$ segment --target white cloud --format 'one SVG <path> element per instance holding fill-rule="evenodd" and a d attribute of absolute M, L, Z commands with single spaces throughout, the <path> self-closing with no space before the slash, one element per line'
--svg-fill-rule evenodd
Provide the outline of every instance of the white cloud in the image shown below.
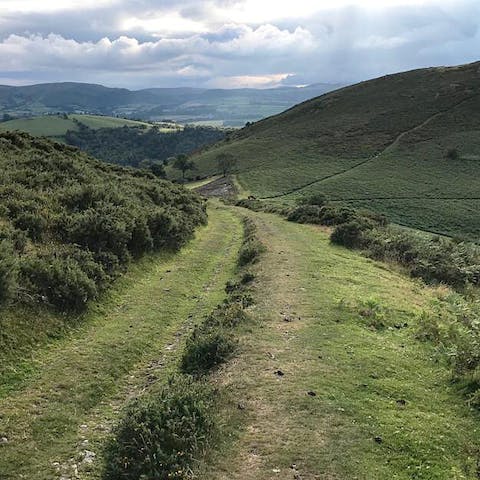
<path fill-rule="evenodd" d="M 279 73 L 281 74 L 259 75 L 246 75 L 240 76 L 218 77 L 206 83 L 209 87 L 220 88 L 266 88 L 278 86 L 284 80 L 292 74 L 286 73 Z"/>
<path fill-rule="evenodd" d="M 27 13 L 38 12 L 42 13 L 47 12 L 59 12 L 67 10 L 99 8 L 116 4 L 120 0 L 49 0 L 45 1 L 35 0 L 1 0 L 0 7 L 0 13 Z"/>
<path fill-rule="evenodd" d="M 35 0 L 0 0 L 0 77 L 13 79 L 16 83 L 40 81 L 79 80 L 134 87 L 167 85 L 224 86 L 269 86 L 283 83 L 350 82 L 407 69 L 438 64 L 453 64 L 476 60 L 480 45 L 480 1 L 474 0 L 299 0 L 292 2 L 272 0 Z"/>

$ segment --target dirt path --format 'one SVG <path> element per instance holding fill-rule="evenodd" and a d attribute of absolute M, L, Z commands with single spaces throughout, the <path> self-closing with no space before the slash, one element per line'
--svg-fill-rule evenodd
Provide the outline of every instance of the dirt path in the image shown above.
<path fill-rule="evenodd" d="M 225 413 L 225 425 L 232 425 L 230 433 L 233 439 L 217 456 L 202 478 L 206 480 L 314 480 L 327 479 L 350 480 L 422 479 L 429 480 L 475 479 L 480 441 L 478 416 L 467 408 L 461 395 L 451 387 L 448 369 L 436 363 L 429 346 L 415 340 L 413 326 L 418 312 L 427 307 L 435 294 L 386 266 L 362 257 L 355 253 L 329 244 L 327 232 L 315 227 L 290 223 L 272 215 L 249 213 L 258 225 L 261 238 L 267 249 L 258 268 L 256 317 L 259 327 L 243 335 L 243 353 L 216 378 L 230 392 L 233 402 Z M 378 331 L 363 325 L 360 313 L 366 302 L 375 302 L 402 327 Z"/>
<path fill-rule="evenodd" d="M 23 387 L 0 400 L 0 437 L 5 438 L 0 446 L 0 480 L 22 479 L 35 480 L 97 478 L 99 454 L 103 440 L 118 411 L 128 398 L 139 393 L 151 382 L 162 381 L 174 365 L 177 347 L 182 341 L 182 334 L 207 313 L 224 297 L 224 285 L 232 275 L 242 235 L 241 223 L 232 212 L 213 206 L 208 227 L 201 229 L 194 240 L 178 254 L 164 258 L 153 258 L 111 302 L 101 309 L 92 321 L 52 347 L 38 353 L 34 360 L 36 371 Z"/>

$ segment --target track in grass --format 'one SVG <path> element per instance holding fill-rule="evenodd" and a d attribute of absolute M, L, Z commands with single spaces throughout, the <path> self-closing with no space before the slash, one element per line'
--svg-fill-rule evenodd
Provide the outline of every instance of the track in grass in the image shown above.
<path fill-rule="evenodd" d="M 272 215 L 248 212 L 256 221 L 260 238 L 267 247 L 257 271 L 257 295 L 256 317 L 261 324 L 252 332 L 246 331 L 242 341 L 243 354 L 219 375 L 218 381 L 228 389 L 233 400 L 224 413 L 225 424 L 230 426 L 231 439 L 201 477 L 210 480 L 332 479 L 385 480 L 429 480 L 476 479 L 480 442 L 479 415 L 465 404 L 464 398 L 451 382 L 449 367 L 438 362 L 430 345 L 418 342 L 414 334 L 417 315 L 437 298 L 437 292 L 411 280 L 390 266 L 372 261 L 354 252 L 330 245 L 327 233 L 318 227 L 290 223 Z M 361 312 L 367 302 L 374 302 L 386 310 L 389 320 L 400 327 L 381 330 L 369 328 Z"/>
<path fill-rule="evenodd" d="M 130 278 L 86 324 L 51 346 L 36 353 L 32 362 L 32 368 L 22 383 L 0 400 L 0 434 L 9 440 L 0 446 L 0 479 L 5 480 L 24 478 L 30 480 L 50 480 L 55 477 L 76 478 L 77 473 L 92 478 L 99 474 L 97 467 L 81 460 L 88 458 L 87 450 L 96 453 L 96 463 L 100 463 L 99 454 L 110 423 L 115 420 L 117 411 L 130 397 L 139 393 L 149 382 L 162 380 L 171 368 L 176 346 L 181 342 L 181 334 L 224 298 L 224 285 L 233 272 L 242 235 L 241 223 L 232 212 L 219 208 L 213 211 L 209 225 L 198 232 L 196 238 L 178 254 L 165 257 L 152 257 L 133 269 Z"/>

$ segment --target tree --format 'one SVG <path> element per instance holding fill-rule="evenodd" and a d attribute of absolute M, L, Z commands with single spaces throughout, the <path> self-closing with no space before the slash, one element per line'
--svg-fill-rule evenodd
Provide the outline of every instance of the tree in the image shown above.
<path fill-rule="evenodd" d="M 236 165 L 237 164 L 237 160 L 233 157 L 233 155 L 226 153 L 222 153 L 218 155 L 217 155 L 216 159 L 218 168 L 222 171 L 224 177 L 231 172 Z"/>
<path fill-rule="evenodd" d="M 182 180 L 185 180 L 185 175 L 186 171 L 196 169 L 196 166 L 194 162 L 189 160 L 187 156 L 183 154 L 179 154 L 176 158 L 173 163 L 173 168 L 174 168 L 181 171 L 182 173 Z"/>

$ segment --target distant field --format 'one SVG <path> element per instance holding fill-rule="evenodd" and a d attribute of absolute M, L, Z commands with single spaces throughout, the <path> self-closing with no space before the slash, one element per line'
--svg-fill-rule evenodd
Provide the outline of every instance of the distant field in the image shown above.
<path fill-rule="evenodd" d="M 116 128 L 126 126 L 137 126 L 150 127 L 151 125 L 147 123 L 129 120 L 120 118 L 104 116 L 89 115 L 71 114 L 66 118 L 62 115 L 49 115 L 11 120 L 6 122 L 0 123 L 0 132 L 17 130 L 26 132 L 35 136 L 45 136 L 57 140 L 61 140 L 68 130 L 78 130 L 78 126 L 73 120 L 77 120 L 92 129 L 107 128 Z"/>
<path fill-rule="evenodd" d="M 281 114 L 256 123 L 235 133 L 230 139 L 194 158 L 200 177 L 217 173 L 216 156 L 223 152 L 231 154 L 238 160 L 236 177 L 243 189 L 258 197 L 291 204 L 303 196 L 321 192 L 340 204 L 364 207 L 387 214 L 393 222 L 438 233 L 478 240 L 480 236 L 480 142 L 480 82 L 477 74 L 478 64 L 453 68 L 425 69 L 384 77 L 335 91 L 299 105 Z M 447 156 L 449 150 L 454 150 L 457 155 Z"/>

